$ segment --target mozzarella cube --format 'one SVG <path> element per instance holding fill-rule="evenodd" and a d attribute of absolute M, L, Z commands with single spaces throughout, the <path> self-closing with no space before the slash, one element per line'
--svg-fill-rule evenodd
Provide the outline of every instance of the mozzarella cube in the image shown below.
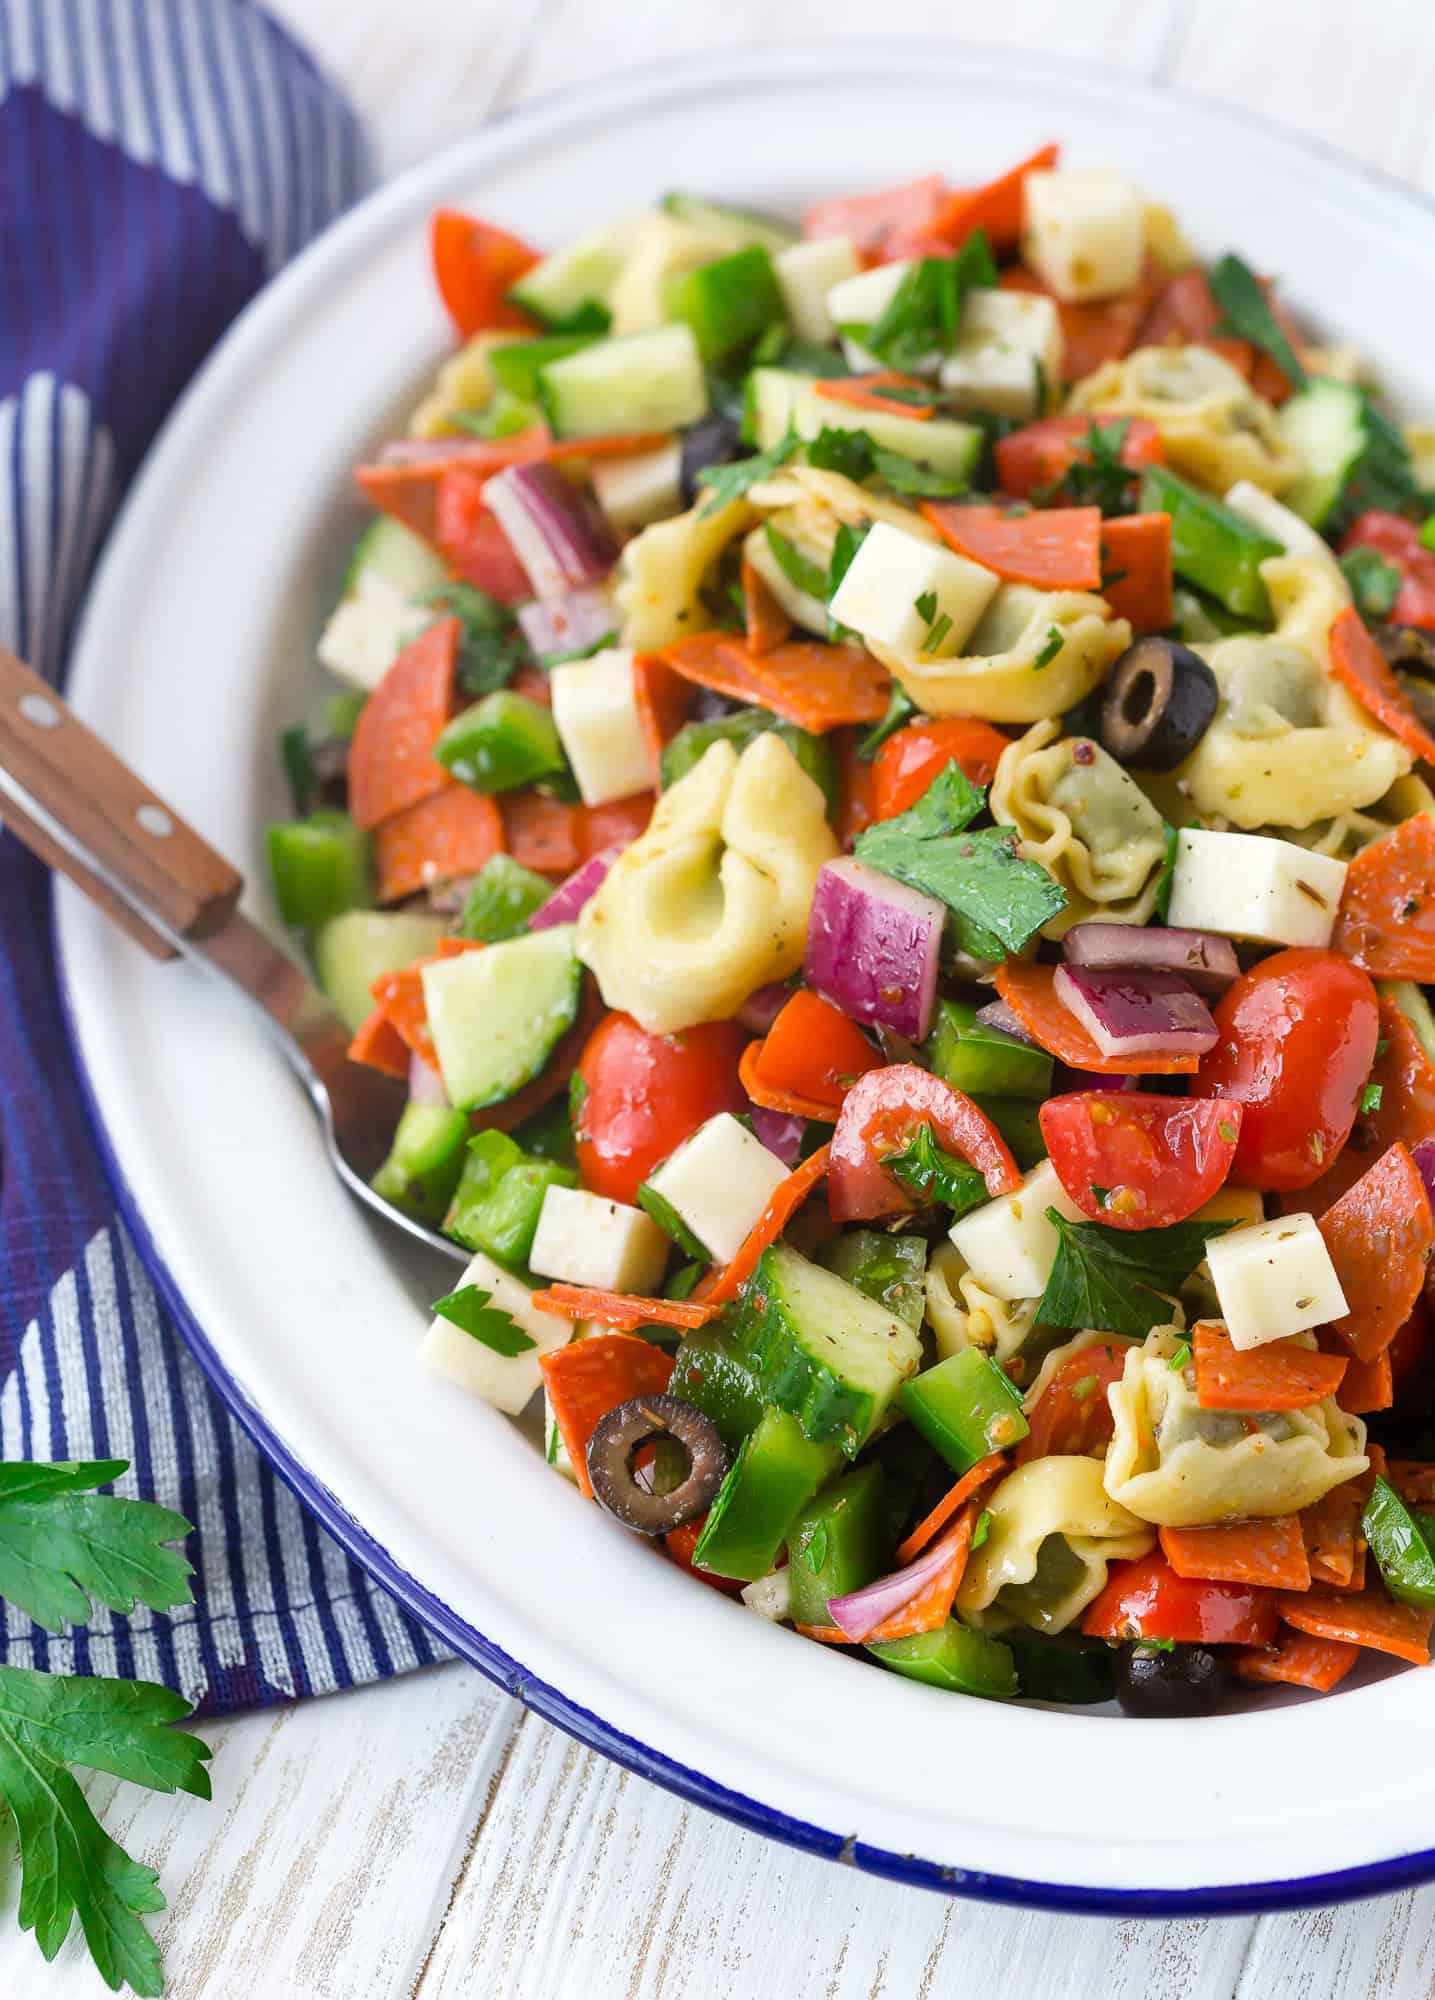
<path fill-rule="evenodd" d="M 1328 1251 L 1312 1214 L 1293 1213 L 1211 1239 L 1207 1244 L 1207 1260 L 1223 1317 L 1234 1348 L 1249 1349 L 1346 1316 L 1349 1308 Z"/>
<path fill-rule="evenodd" d="M 1046 1212 L 1051 1207 L 1070 1222 L 1084 1219 L 1066 1193 L 1050 1161 L 1045 1159 L 1027 1173 L 1019 1190 L 989 1202 L 955 1221 L 949 1233 L 951 1241 L 981 1285 L 998 1297 L 1010 1301 L 1038 1298 L 1044 1291 L 1059 1249 L 1059 1237 Z"/>
<path fill-rule="evenodd" d="M 957 654 L 974 629 L 999 587 L 995 573 L 937 544 L 922 541 L 885 521 L 870 528 L 832 599 L 829 610 L 836 621 L 868 639 L 932 660 Z"/>
<path fill-rule="evenodd" d="M 651 787 L 653 776 L 634 691 L 632 651 L 613 647 L 586 659 L 557 666 L 550 674 L 553 720 L 585 805 L 595 807 Z"/>
<path fill-rule="evenodd" d="M 838 283 L 827 294 L 827 309 L 836 329 L 851 325 L 867 328 L 876 322 L 891 302 L 903 280 L 914 267 L 912 260 L 900 260 L 877 266 Z M 872 372 L 884 366 L 879 358 L 862 346 L 858 338 L 843 334 L 840 340 L 848 366 L 857 372 Z M 935 349 L 930 356 L 914 364 L 909 372 L 922 373 L 935 369 L 942 357 Z"/>
<path fill-rule="evenodd" d="M 966 296 L 954 351 L 941 367 L 940 382 L 957 411 L 979 410 L 1024 421 L 1042 415 L 1049 396 L 1059 392 L 1064 351 L 1060 317 L 1054 301 L 1045 295 L 980 288 Z"/>
<path fill-rule="evenodd" d="M 547 1188 L 529 1259 L 530 1267 L 538 1274 L 574 1285 L 617 1292 L 650 1296 L 661 1281 L 670 1249 L 668 1237 L 643 1210 L 582 1191 L 555 1186 Z"/>
<path fill-rule="evenodd" d="M 1033 172 L 1024 179 L 1024 259 L 1060 299 L 1070 303 L 1108 298 L 1132 288 L 1140 276 L 1145 255 L 1146 209 L 1143 196 L 1133 184 L 1110 168 L 1096 167 Z"/>
<path fill-rule="evenodd" d="M 677 439 L 652 451 L 593 462 L 591 478 L 601 508 L 610 525 L 621 531 L 636 529 L 682 511 L 681 471 L 682 445 Z"/>
<path fill-rule="evenodd" d="M 835 338 L 836 328 L 829 306 L 829 294 L 833 288 L 858 275 L 862 266 L 851 238 L 838 236 L 798 241 L 773 256 L 773 267 L 791 330 L 800 339 L 826 344 Z"/>
<path fill-rule="evenodd" d="M 1273 945 L 1327 948 L 1333 932 L 1347 872 L 1347 863 L 1272 837 L 1189 828 L 1179 832 L 1168 919 L 1172 927 L 1207 930 L 1236 939 Z"/>
<path fill-rule="evenodd" d="M 443 1317 L 436 1317 L 418 1352 L 423 1365 L 510 1415 L 519 1415 L 540 1385 L 539 1356 L 567 1344 L 573 1331 L 570 1321 L 533 1307 L 531 1288 L 480 1252 L 469 1263 L 455 1290 L 474 1285 L 489 1295 L 488 1305 L 507 1314 L 517 1328 L 535 1343 L 517 1355 L 504 1355 Z"/>
<path fill-rule="evenodd" d="M 372 692 L 402 650 L 433 618 L 432 607 L 413 604 L 374 569 L 363 569 L 353 592 L 341 601 L 331 615 L 318 642 L 317 657 L 323 666 L 353 687 Z"/>
<path fill-rule="evenodd" d="M 730 1113 L 723 1112 L 708 1120 L 651 1175 L 647 1186 L 666 1202 L 717 1263 L 730 1263 L 787 1174 L 786 1166 Z"/>

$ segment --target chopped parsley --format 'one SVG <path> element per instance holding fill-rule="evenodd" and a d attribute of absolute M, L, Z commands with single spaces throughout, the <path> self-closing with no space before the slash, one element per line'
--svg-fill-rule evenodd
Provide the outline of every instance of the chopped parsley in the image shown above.
<path fill-rule="evenodd" d="M 1104 1207 L 1108 1206 L 1111 1200 L 1112 1190 L 1107 1187 L 1100 1186 L 1096 1184 L 1089 1184 L 1090 1193 L 1099 1206 Z"/>
<path fill-rule="evenodd" d="M 873 446 L 872 453 L 874 470 L 887 486 L 897 493 L 905 496 L 928 498 L 949 498 L 965 493 L 968 482 L 910 459 L 901 454 Z"/>
<path fill-rule="evenodd" d="M 952 629 L 952 618 L 940 610 L 936 593 L 930 590 L 918 596 L 914 601 L 914 607 L 928 629 L 919 648 L 922 653 L 934 654 Z"/>
<path fill-rule="evenodd" d="M 886 714 L 858 741 L 855 754 L 861 762 L 871 762 L 888 739 L 905 725 L 917 708 L 900 683 L 894 682 Z"/>
<path fill-rule="evenodd" d="M 1069 505 L 1096 505 L 1106 517 L 1130 512 L 1135 474 L 1122 456 L 1132 420 L 1124 416 L 1103 422 L 1092 416 L 1084 437 L 1074 440 L 1072 447 L 1079 454 L 1058 478 L 1033 490 L 1032 498 L 1042 507 L 1058 502 Z"/>
<path fill-rule="evenodd" d="M 1264 287 L 1240 257 L 1230 252 L 1218 260 L 1208 274 L 1209 290 L 1223 316 L 1217 331 L 1246 340 L 1268 355 L 1296 390 L 1307 387 L 1307 374 L 1271 307 Z"/>
<path fill-rule="evenodd" d="M 768 450 L 729 463 L 704 467 L 697 473 L 697 481 L 707 489 L 710 496 L 701 511 L 703 515 L 710 515 L 745 495 L 751 487 L 774 475 L 797 450 L 801 441 L 790 421 L 784 436 Z"/>
<path fill-rule="evenodd" d="M 989 1510 L 984 1510 L 980 1515 L 975 1525 L 970 1544 L 970 1550 L 974 1551 L 982 1546 L 988 1538 L 991 1530 L 991 1515 Z"/>
<path fill-rule="evenodd" d="M 824 586 L 825 599 L 829 602 L 838 589 L 852 562 L 870 530 L 869 523 L 854 524 L 843 522 L 838 528 Z"/>
<path fill-rule="evenodd" d="M 1359 1115 L 1371 1115 L 1380 1109 L 1383 1096 L 1383 1086 L 1376 1083 L 1368 1083 L 1363 1090 L 1359 1102 Z"/>
<path fill-rule="evenodd" d="M 827 573 L 769 521 L 764 529 L 766 542 L 782 574 L 797 589 L 821 603 L 825 601 L 827 590 Z"/>
<path fill-rule="evenodd" d="M 1218 1135 L 1224 1143 L 1235 1145 L 1238 1138 L 1238 1128 L 1231 1120 L 1220 1120 L 1217 1127 Z"/>
<path fill-rule="evenodd" d="M 924 1121 L 916 1127 L 902 1152 L 888 1155 L 882 1164 L 909 1192 L 952 1208 L 958 1216 L 986 1201 L 988 1197 L 984 1178 L 978 1170 L 955 1157 L 938 1145 L 930 1123 Z"/>
<path fill-rule="evenodd" d="M 478 698 L 505 686 L 519 666 L 530 656 L 513 612 L 478 587 L 459 581 L 452 581 L 427 594 L 425 601 L 434 604 L 441 616 L 457 616 L 461 627 L 457 672 L 460 685 L 466 693 Z"/>
<path fill-rule="evenodd" d="M 1187 1279 L 1205 1255 L 1207 1240 L 1233 1226 L 1230 1222 L 1184 1223 L 1141 1231 L 1122 1231 L 1097 1222 L 1070 1223 L 1053 1207 L 1046 1212 L 1059 1238 L 1057 1257 L 1036 1314 L 1036 1324 L 1060 1328 L 1093 1329 L 1140 1338 L 1170 1317 L 1169 1294 Z"/>
<path fill-rule="evenodd" d="M 1190 1363 L 1192 1359 L 1192 1348 L 1188 1342 L 1182 1342 L 1172 1356 L 1168 1365 L 1171 1371 L 1179 1372 L 1185 1369 Z"/>
<path fill-rule="evenodd" d="M 1174 871 L 1178 853 L 1180 829 L 1168 822 L 1163 822 L 1164 853 L 1161 869 L 1157 879 L 1154 906 L 1154 916 L 1163 924 L 1167 922 L 1174 880 Z"/>
<path fill-rule="evenodd" d="M 856 430 L 825 427 L 806 444 L 805 450 L 808 463 L 815 468 L 835 472 L 858 484 L 871 476 L 875 468 L 874 448 L 866 433 Z"/>
<path fill-rule="evenodd" d="M 1041 670 L 1048 666 L 1059 654 L 1064 643 L 1064 634 L 1060 628 L 1054 625 L 1048 628 L 1047 636 L 1039 652 L 1033 662 L 1033 670 Z"/>
<path fill-rule="evenodd" d="M 959 326 L 964 293 L 975 286 L 995 287 L 998 275 L 985 232 L 977 229 L 954 257 L 920 258 L 904 276 L 886 307 L 873 324 L 842 327 L 842 332 L 858 339 L 864 348 L 894 370 L 909 370 L 927 360 L 934 351 L 946 351 L 952 346 Z"/>
<path fill-rule="evenodd" d="M 1340 557 L 1339 562 L 1361 616 L 1370 622 L 1389 618 L 1403 583 L 1402 572 L 1373 548 L 1357 546 Z"/>
<path fill-rule="evenodd" d="M 506 1311 L 490 1305 L 491 1293 L 471 1283 L 434 1302 L 433 1311 L 502 1357 L 513 1357 L 533 1349 L 537 1343 L 517 1325 Z"/>

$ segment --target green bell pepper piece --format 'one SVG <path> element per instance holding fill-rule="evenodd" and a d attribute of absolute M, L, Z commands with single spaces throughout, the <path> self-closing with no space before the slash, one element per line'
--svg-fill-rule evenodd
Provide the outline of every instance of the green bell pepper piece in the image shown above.
<path fill-rule="evenodd" d="M 426 1223 L 437 1223 L 447 1208 L 464 1167 L 465 1144 L 472 1130 L 466 1114 L 449 1108 L 409 1103 L 401 1115 L 388 1157 L 370 1181 L 374 1191 L 410 1216 Z"/>
<path fill-rule="evenodd" d="M 519 936 L 526 930 L 530 916 L 553 894 L 553 885 L 544 877 L 522 866 L 506 854 L 496 854 L 490 858 L 474 881 L 460 917 L 459 936 L 491 944 Z"/>
<path fill-rule="evenodd" d="M 755 244 L 692 271 L 667 278 L 662 292 L 666 317 L 686 321 L 693 329 L 704 362 L 718 365 L 751 345 L 770 324 L 785 319 L 783 300 L 768 251 Z"/>
<path fill-rule="evenodd" d="M 1025 1171 L 1047 1156 L 1047 1148 L 1039 1123 L 1040 1104 L 1024 1097 L 973 1095 L 973 1100 L 991 1121 L 1013 1154 L 1019 1167 Z"/>
<path fill-rule="evenodd" d="M 832 1240 L 818 1253 L 818 1262 L 915 1328 L 920 1328 L 925 1312 L 924 1281 L 927 1257 L 927 1243 L 924 1237 L 858 1228 Z"/>
<path fill-rule="evenodd" d="M 514 342 L 491 350 L 489 359 L 496 382 L 514 398 L 536 406 L 540 393 L 539 372 L 547 365 L 594 343 L 601 336 L 595 332 L 579 331 Z"/>
<path fill-rule="evenodd" d="M 536 701 L 503 688 L 486 696 L 448 723 L 434 746 L 433 757 L 458 780 L 478 792 L 488 794 L 506 791 L 542 778 L 567 773 L 567 763 L 550 709 Z"/>
<path fill-rule="evenodd" d="M 910 1379 L 897 1392 L 902 1412 L 959 1476 L 989 1454 L 1012 1447 L 1029 1433 L 1021 1398 L 1001 1368 L 978 1348 L 965 1349 Z"/>
<path fill-rule="evenodd" d="M 1000 1640 L 951 1620 L 940 1628 L 904 1639 L 870 1645 L 867 1649 L 878 1661 L 907 1677 L 945 1690 L 994 1699 L 1009 1699 L 1018 1693 L 1018 1679 L 1010 1647 Z"/>
<path fill-rule="evenodd" d="M 1205 591 L 1238 616 L 1265 626 L 1271 622 L 1271 605 L 1259 568 L 1264 561 L 1284 553 L 1281 545 L 1254 529 L 1228 506 L 1161 467 L 1147 467 L 1142 483 L 1141 510 L 1167 513 L 1171 519 L 1173 569 L 1178 576 Z"/>
<path fill-rule="evenodd" d="M 1041 1101 L 1051 1095 L 1054 1061 L 1050 1055 L 976 1019 L 976 1007 L 957 1000 L 941 1000 L 921 1054 L 928 1067 L 951 1086 L 969 1095 L 990 1094 L 1002 1097 Z"/>
<path fill-rule="evenodd" d="M 374 884 L 371 839 L 342 811 L 327 809 L 314 812 L 306 819 L 272 823 L 267 832 L 268 858 L 280 912 L 285 924 L 311 930 L 351 909 L 372 907 Z"/>
<path fill-rule="evenodd" d="M 484 1252 L 507 1266 L 524 1266 L 530 1253 L 544 1199 L 550 1186 L 577 1187 L 579 1178 L 574 1170 L 550 1160 L 528 1158 L 510 1136 L 492 1129 L 472 1135 L 444 1225 L 444 1231 L 471 1250 Z"/>
<path fill-rule="evenodd" d="M 661 788 L 668 789 L 693 768 L 715 741 L 729 741 L 739 750 L 757 736 L 770 730 L 778 734 L 804 771 L 819 785 L 827 802 L 828 816 L 832 817 L 840 806 L 841 776 L 837 754 L 827 738 L 815 736 L 759 708 L 743 708 L 716 720 L 684 724 L 667 744 L 660 757 Z"/>
<path fill-rule="evenodd" d="M 721 1321 L 687 1332 L 677 1350 L 668 1392 L 698 1409 L 713 1422 L 729 1451 L 736 1452 L 762 1420 L 765 1404 L 754 1369 Z"/>
<path fill-rule="evenodd" d="M 1407 1507 L 1387 1478 L 1377 1477 L 1362 1516 L 1362 1530 L 1390 1595 L 1401 1603 L 1422 1608 L 1435 1607 L 1435 1555 L 1424 1525 L 1424 1518 Z"/>
<path fill-rule="evenodd" d="M 1021 1694 L 1028 1699 L 1073 1705 L 1097 1704 L 1114 1698 L 1114 1651 L 1102 1642 L 1084 1642 L 1066 1635 L 1036 1635 L 1012 1629 L 1004 1638 L 1013 1655 Z"/>
<path fill-rule="evenodd" d="M 799 1513 L 788 1534 L 790 1609 L 793 1622 L 811 1625 L 832 1625 L 827 1601 L 859 1589 L 879 1575 L 892 1545 L 887 1541 L 884 1484 L 881 1466 L 873 1462 L 847 1474 L 822 1491 Z"/>
<path fill-rule="evenodd" d="M 843 1462 L 838 1444 L 814 1444 L 806 1437 L 794 1415 L 769 1407 L 753 1433 L 745 1440 L 715 1499 L 692 1558 L 693 1565 L 723 1577 L 753 1581 L 772 1570 L 799 1510 Z"/>

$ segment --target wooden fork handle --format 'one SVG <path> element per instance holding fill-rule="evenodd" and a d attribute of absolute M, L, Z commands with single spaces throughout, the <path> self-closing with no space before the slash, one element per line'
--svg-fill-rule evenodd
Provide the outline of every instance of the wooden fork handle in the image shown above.
<path fill-rule="evenodd" d="M 116 922 L 156 957 L 174 958 L 176 949 L 89 865 L 87 858 L 174 931 L 195 941 L 214 935 L 233 915 L 243 886 L 241 876 L 71 713 L 50 687 L 0 645 L 0 821 L 43 859 L 71 879 Z M 61 841 L 44 819 L 69 838 Z"/>

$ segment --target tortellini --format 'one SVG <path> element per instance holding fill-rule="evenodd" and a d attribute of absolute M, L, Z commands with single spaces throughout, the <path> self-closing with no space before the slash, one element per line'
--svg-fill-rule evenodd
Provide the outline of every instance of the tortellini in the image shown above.
<path fill-rule="evenodd" d="M 932 658 L 869 642 L 869 649 L 892 673 L 923 712 L 936 716 L 963 715 L 1001 723 L 1028 723 L 1063 713 L 1098 686 L 1132 637 L 1128 622 L 1111 617 L 1106 602 L 1094 594 L 1074 591 L 1046 592 L 1025 585 L 1005 584 L 999 588 L 968 642 L 968 654 L 955 658 Z"/>
<path fill-rule="evenodd" d="M 628 1012 L 650 1033 L 671 1033 L 702 1021 L 729 1018 L 755 988 L 796 971 L 802 960 L 808 915 L 818 871 L 837 851 L 822 793 L 777 734 L 764 733 L 738 754 L 729 742 L 714 743 L 689 773 L 659 796 L 649 828 L 620 856 L 578 920 L 578 955 L 593 971 L 607 1006 Z"/>
<path fill-rule="evenodd" d="M 511 332 L 496 333 L 491 331 L 477 334 L 440 366 L 433 388 L 410 415 L 406 432 L 412 438 L 431 439 L 453 434 L 455 427 L 451 421 L 455 411 L 483 409 L 495 394 L 497 383 L 491 362 L 494 349 L 513 343 L 517 336 Z"/>
<path fill-rule="evenodd" d="M 1039 721 L 1001 755 L 990 792 L 991 813 L 998 823 L 1016 828 L 1024 858 L 1042 864 L 1068 893 L 1067 907 L 1043 929 L 1045 937 L 1056 938 L 1076 924 L 1096 916 L 1111 921 L 1145 924 L 1152 915 L 1165 852 L 1163 819 L 1131 776 L 1099 745 L 1084 737 L 1063 737 L 1057 721 Z"/>
<path fill-rule="evenodd" d="M 708 496 L 684 513 L 650 525 L 629 541 L 621 554 L 616 598 L 622 645 L 636 651 L 653 651 L 709 626 L 714 622 L 702 603 L 702 592 L 726 547 L 749 527 L 756 511 L 743 499 L 715 507 Z"/>
<path fill-rule="evenodd" d="M 982 1285 L 953 1245 L 945 1242 L 933 1251 L 927 1267 L 925 1282 L 927 1319 L 931 1326 L 939 1360 L 972 1346 L 988 1353 L 1001 1364 L 1013 1361 L 1033 1334 L 1038 1299 L 1011 1301 L 1001 1299 Z"/>
<path fill-rule="evenodd" d="M 1251 1517 L 1273 1517 L 1296 1512 L 1367 1469 L 1364 1423 L 1342 1411 L 1333 1397 L 1307 1408 L 1252 1416 L 1200 1409 L 1191 1367 L 1171 1367 L 1181 1336 L 1174 1326 L 1155 1329 L 1127 1358 L 1122 1379 L 1107 1392 L 1116 1425 L 1105 1463 L 1105 1490 L 1111 1498 L 1143 1520 L 1164 1526 L 1194 1526 Z"/>
<path fill-rule="evenodd" d="M 1057 1371 L 1071 1358 L 1091 1348 L 1125 1349 L 1133 1344 L 1128 1338 L 1098 1330 L 1086 1329 L 1076 1333 L 1068 1340 L 1052 1348 L 1044 1355 L 1040 1367 L 1023 1396 L 1023 1412 L 1029 1417 Z M 1173 1308 L 1178 1324 L 1183 1317 L 1180 1306 L 1176 1304 Z M 1104 1457 L 1104 1445 L 1096 1455 Z"/>
<path fill-rule="evenodd" d="M 1059 1632 L 1074 1621 L 1105 1586 L 1108 1561 L 1144 1555 L 1155 1542 L 1151 1527 L 1110 1497 L 1103 1486 L 1101 1460 L 1089 1457 L 1056 1455 L 1033 1459 L 1005 1477 L 986 1499 L 990 1533 L 971 1555 L 957 1595 L 957 1609 L 971 1622 L 998 1630 L 1017 1622 L 1045 1632 Z"/>
<path fill-rule="evenodd" d="M 1273 409 L 1223 357 L 1200 345 L 1140 348 L 1122 360 L 1108 362 L 1075 386 L 1069 403 L 1072 409 L 1147 419 L 1158 428 L 1168 465 L 1220 495 L 1239 480 L 1248 480 L 1269 493 L 1279 490 L 1301 471 L 1300 462 L 1285 441 Z"/>

